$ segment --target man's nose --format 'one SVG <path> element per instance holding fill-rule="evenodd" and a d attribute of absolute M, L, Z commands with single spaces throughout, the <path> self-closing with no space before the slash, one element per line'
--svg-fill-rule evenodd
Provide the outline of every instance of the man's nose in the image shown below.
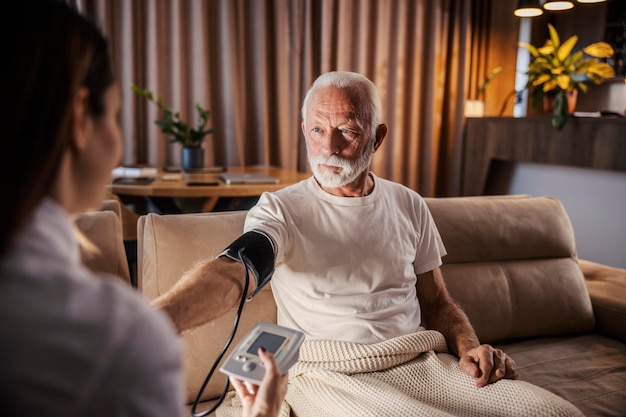
<path fill-rule="evenodd" d="M 322 145 L 321 147 L 324 154 L 327 155 L 331 155 L 340 153 L 344 146 L 345 140 L 339 129 L 330 129 L 327 134 L 324 135 Z"/>

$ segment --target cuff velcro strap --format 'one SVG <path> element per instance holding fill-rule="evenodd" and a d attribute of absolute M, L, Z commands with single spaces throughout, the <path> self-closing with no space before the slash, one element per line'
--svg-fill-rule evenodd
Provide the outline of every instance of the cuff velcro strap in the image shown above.
<path fill-rule="evenodd" d="M 225 256 L 235 261 L 242 262 L 239 256 L 240 249 L 242 259 L 243 257 L 244 266 L 251 270 L 254 276 L 256 284 L 256 289 L 249 295 L 248 300 L 252 299 L 257 292 L 270 281 L 274 270 L 275 258 L 275 252 L 273 242 L 269 236 L 262 232 L 257 230 L 253 230 L 245 233 L 228 246 L 219 256 Z"/>

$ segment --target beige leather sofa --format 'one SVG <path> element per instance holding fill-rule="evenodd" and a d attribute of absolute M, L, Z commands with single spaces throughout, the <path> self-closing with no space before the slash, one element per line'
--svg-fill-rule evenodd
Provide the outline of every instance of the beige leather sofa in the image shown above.
<path fill-rule="evenodd" d="M 426 199 L 448 251 L 442 268 L 449 291 L 467 313 L 481 340 L 503 347 L 517 362 L 521 379 L 537 384 L 569 400 L 588 416 L 624 416 L 626 412 L 626 271 L 578 260 L 570 221 L 561 203 L 553 198 L 505 197 L 461 197 Z M 138 224 L 139 289 L 149 300 L 166 291 L 198 260 L 215 257 L 242 232 L 245 212 L 172 215 L 149 215 L 141 217 Z M 235 310 L 226 316 L 184 333 L 187 401 L 192 404 L 206 375 L 230 333 Z M 258 321 L 275 321 L 276 309 L 269 286 L 246 306 L 238 334 L 232 346 Z M 203 400 L 220 396 L 225 379 L 218 371 L 206 389 Z M 197 411 L 207 409 L 203 404 Z"/>

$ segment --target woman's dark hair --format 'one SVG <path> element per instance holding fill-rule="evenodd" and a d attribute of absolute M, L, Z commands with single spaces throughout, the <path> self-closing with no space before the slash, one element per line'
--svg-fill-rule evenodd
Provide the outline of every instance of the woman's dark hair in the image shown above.
<path fill-rule="evenodd" d="M 88 111 L 93 118 L 104 113 L 104 93 L 115 82 L 106 39 L 95 25 L 61 0 L 21 0 L 4 3 L 0 25 L 5 53 L 1 66 L 2 98 L 5 110 L 0 112 L 0 190 L 3 200 L 0 204 L 0 255 L 4 254 L 13 239 L 31 215 L 34 209 L 48 192 L 55 178 L 71 132 L 73 101 L 79 89 L 84 86 L 88 89 Z"/>

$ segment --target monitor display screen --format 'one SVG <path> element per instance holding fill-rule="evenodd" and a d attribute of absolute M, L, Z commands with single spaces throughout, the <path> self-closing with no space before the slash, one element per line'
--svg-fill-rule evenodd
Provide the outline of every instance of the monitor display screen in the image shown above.
<path fill-rule="evenodd" d="M 274 334 L 267 332 L 262 332 L 256 339 L 249 348 L 247 352 L 251 354 L 257 355 L 258 349 L 260 347 L 264 347 L 269 353 L 275 354 L 277 350 L 281 347 L 284 342 L 286 337 Z"/>

